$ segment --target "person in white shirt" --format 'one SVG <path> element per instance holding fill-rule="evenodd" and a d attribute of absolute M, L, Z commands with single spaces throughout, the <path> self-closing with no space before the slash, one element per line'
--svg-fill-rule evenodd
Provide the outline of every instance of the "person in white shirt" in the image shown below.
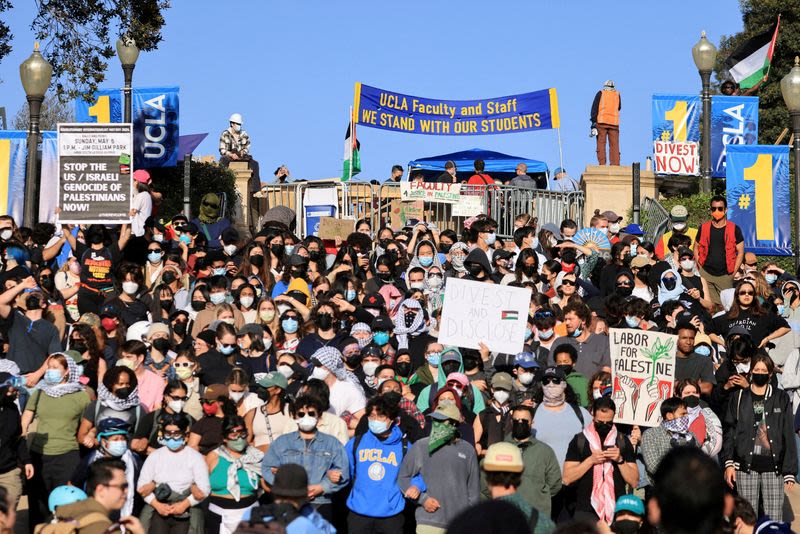
<path fill-rule="evenodd" d="M 152 215 L 153 201 L 150 188 L 152 181 L 149 172 L 143 169 L 139 169 L 133 173 L 134 185 L 137 192 L 132 201 L 132 206 L 130 214 L 131 218 L 131 228 L 132 232 L 135 237 L 142 237 L 145 232 L 145 221 Z"/>

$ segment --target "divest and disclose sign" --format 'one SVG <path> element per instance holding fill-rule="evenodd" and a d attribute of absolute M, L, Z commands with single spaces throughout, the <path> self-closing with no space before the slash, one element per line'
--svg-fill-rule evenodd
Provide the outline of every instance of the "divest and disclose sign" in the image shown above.
<path fill-rule="evenodd" d="M 179 87 L 156 87 L 154 88 L 133 88 L 132 93 L 132 118 L 134 137 L 134 167 L 139 168 L 151 168 L 176 166 L 179 155 Z M 97 91 L 93 102 L 88 103 L 80 99 L 75 101 L 75 114 L 77 122 L 122 123 L 124 101 L 122 91 L 118 89 L 105 89 Z"/>
<path fill-rule="evenodd" d="M 356 83 L 355 89 L 354 108 L 357 124 L 382 129 L 408 133 L 432 135 L 482 135 L 503 134 L 560 128 L 557 93 L 555 88 L 497 98 L 477 100 L 438 100 L 407 95 Z"/>
<path fill-rule="evenodd" d="M 691 175 L 699 175 L 699 145 L 700 135 L 699 128 L 700 106 L 700 97 L 691 95 L 653 95 L 652 102 L 652 135 L 654 146 L 654 165 L 656 174 Z"/>

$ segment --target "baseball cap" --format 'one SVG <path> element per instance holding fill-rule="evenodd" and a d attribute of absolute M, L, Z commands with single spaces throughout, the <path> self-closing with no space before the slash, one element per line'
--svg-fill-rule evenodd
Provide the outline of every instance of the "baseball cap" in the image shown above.
<path fill-rule="evenodd" d="M 646 257 L 637 255 L 631 259 L 630 267 L 635 268 L 640 268 L 650 264 L 650 260 Z"/>
<path fill-rule="evenodd" d="M 712 342 L 709 336 L 705 334 L 698 332 L 695 337 L 694 345 L 695 347 L 702 344 L 706 344 L 710 347 L 712 346 Z"/>
<path fill-rule="evenodd" d="M 252 334 L 258 336 L 263 336 L 264 332 L 263 327 L 259 324 L 249 323 L 242 326 L 236 334 L 237 338 L 248 334 Z"/>
<path fill-rule="evenodd" d="M 557 378 L 563 380 L 566 378 L 564 372 L 560 368 L 554 367 L 549 367 L 544 371 L 543 379 L 548 377 Z"/>
<path fill-rule="evenodd" d="M 223 384 L 212 384 L 207 386 L 202 395 L 203 400 L 215 401 L 229 397 L 227 386 Z"/>
<path fill-rule="evenodd" d="M 450 361 L 456 361 L 460 363 L 462 362 L 459 352 L 455 349 L 446 349 L 442 353 L 441 357 L 440 364 Z"/>
<path fill-rule="evenodd" d="M 566 171 L 565 169 L 561 167 L 556 167 L 553 172 L 553 176 L 557 176 L 558 174 L 563 172 L 566 173 Z"/>
<path fill-rule="evenodd" d="M 447 420 L 461 421 L 461 414 L 458 408 L 455 404 L 439 404 L 436 410 L 432 413 L 431 418 L 442 421 Z"/>
<path fill-rule="evenodd" d="M 133 172 L 133 179 L 138 182 L 147 184 L 150 180 L 150 175 L 148 171 L 143 169 L 139 169 Z"/>
<path fill-rule="evenodd" d="M 106 304 L 101 307 L 99 311 L 99 315 L 101 318 L 105 317 L 114 318 L 119 318 L 119 313 L 116 307 L 112 304 Z"/>
<path fill-rule="evenodd" d="M 169 336 L 170 334 L 169 328 L 166 324 L 162 323 L 152 323 L 148 329 L 146 337 L 149 341 L 155 334 L 159 333 L 163 333 Z"/>
<path fill-rule="evenodd" d="M 626 234 L 636 236 L 643 236 L 644 234 L 643 230 L 640 225 L 635 223 L 631 223 L 622 229 L 621 231 Z"/>
<path fill-rule="evenodd" d="M 382 315 L 377 317 L 372 321 L 371 328 L 373 332 L 378 331 L 388 332 L 394 330 L 394 325 L 389 317 Z"/>
<path fill-rule="evenodd" d="M 511 377 L 508 373 L 502 372 L 498 372 L 492 377 L 491 381 L 491 385 L 492 389 L 500 389 L 508 391 L 511 391 L 513 386 L 512 385 L 513 382 Z"/>
<path fill-rule="evenodd" d="M 291 463 L 282 465 L 278 468 L 275 474 L 273 483 L 270 488 L 272 494 L 280 497 L 297 498 L 306 497 L 308 493 L 308 477 L 305 468 L 298 464 Z"/>
<path fill-rule="evenodd" d="M 259 379 L 256 381 L 258 385 L 265 388 L 274 387 L 279 387 L 284 390 L 288 387 L 288 383 L 287 379 L 284 375 L 279 372 L 271 372 L 265 374 Z"/>
<path fill-rule="evenodd" d="M 454 381 L 464 388 L 465 388 L 469 385 L 469 381 L 468 377 L 464 374 L 459 372 L 453 372 L 446 376 L 446 382 Z"/>
<path fill-rule="evenodd" d="M 365 308 L 376 308 L 383 309 L 385 306 L 385 302 L 383 296 L 376 292 L 374 293 L 367 293 L 362 301 L 361 306 Z"/>
<path fill-rule="evenodd" d="M 289 258 L 289 266 L 300 266 L 308 264 L 309 260 L 303 256 L 296 254 L 292 254 Z"/>
<path fill-rule="evenodd" d="M 670 218 L 673 223 L 678 222 L 685 222 L 688 218 L 688 211 L 686 207 L 682 205 L 675 205 L 670 211 Z"/>
<path fill-rule="evenodd" d="M 693 258 L 694 254 L 691 249 L 690 249 L 686 247 L 680 247 L 678 250 L 678 258 L 680 258 L 684 256 L 689 256 Z"/>
<path fill-rule="evenodd" d="M 618 513 L 622 511 L 626 511 L 643 517 L 645 512 L 643 503 L 641 499 L 634 495 L 623 495 L 617 499 L 614 514 Z"/>
<path fill-rule="evenodd" d="M 483 466 L 484 471 L 493 472 L 506 472 L 521 473 L 524 469 L 524 465 L 519 447 L 509 442 L 498 442 L 489 446 L 484 457 Z"/>
<path fill-rule="evenodd" d="M 514 360 L 514 366 L 520 366 L 526 369 L 535 368 L 539 368 L 541 367 L 537 361 L 532 353 L 528 352 L 522 352 L 517 354 Z"/>
<path fill-rule="evenodd" d="M 602 212 L 602 214 L 609 222 L 610 223 L 617 222 L 623 219 L 622 218 L 622 217 L 618 215 L 613 211 L 611 210 L 607 210 L 609 211 Z"/>

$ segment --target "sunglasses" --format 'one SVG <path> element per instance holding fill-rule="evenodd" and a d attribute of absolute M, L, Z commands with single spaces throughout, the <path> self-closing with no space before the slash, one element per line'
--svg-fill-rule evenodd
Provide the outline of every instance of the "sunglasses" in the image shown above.
<path fill-rule="evenodd" d="M 536 319 L 540 319 L 554 316 L 553 312 L 549 311 L 537 311 L 534 315 L 535 320 Z"/>
<path fill-rule="evenodd" d="M 722 212 L 726 211 L 726 208 L 724 207 L 711 207 L 710 210 L 712 212 Z"/>
<path fill-rule="evenodd" d="M 619 287 L 630 287 L 631 285 L 631 283 L 627 281 L 623 281 L 625 282 L 617 282 L 616 286 Z"/>
<path fill-rule="evenodd" d="M 752 291 L 741 291 L 737 293 L 739 294 L 738 295 L 754 296 L 756 294 Z"/>
<path fill-rule="evenodd" d="M 202 204 L 206 207 L 217 208 L 219 207 L 219 204 L 215 204 L 207 202 L 203 202 Z"/>
<path fill-rule="evenodd" d="M 247 433 L 243 430 L 241 431 L 234 431 L 228 434 L 227 433 L 227 438 L 231 440 L 233 440 L 241 438 L 246 437 Z"/>
<path fill-rule="evenodd" d="M 221 344 L 221 347 L 226 348 L 231 348 L 237 346 L 234 344 Z"/>
<path fill-rule="evenodd" d="M 545 385 L 553 384 L 555 385 L 559 385 L 562 383 L 562 379 L 555 377 L 547 377 L 542 380 L 542 384 Z"/>
<path fill-rule="evenodd" d="M 169 439 L 178 439 L 184 437 L 184 435 L 181 431 L 167 432 L 166 431 L 163 433 L 163 437 Z"/>
<path fill-rule="evenodd" d="M 169 395 L 170 398 L 174 400 L 179 401 L 187 402 L 189 399 L 189 397 L 187 396 L 181 396 Z"/>
<path fill-rule="evenodd" d="M 127 489 L 129 488 L 129 484 L 126 482 L 118 485 L 112 484 L 101 484 L 108 487 L 118 488 L 122 491 L 128 490 Z"/>
<path fill-rule="evenodd" d="M 317 412 L 315 411 L 297 411 L 296 414 L 298 418 L 301 418 L 306 416 L 307 415 L 310 417 L 317 417 Z"/>
<path fill-rule="evenodd" d="M 576 286 L 576 282 L 571 280 L 567 280 L 566 279 L 562 280 L 562 285 L 575 286 Z"/>

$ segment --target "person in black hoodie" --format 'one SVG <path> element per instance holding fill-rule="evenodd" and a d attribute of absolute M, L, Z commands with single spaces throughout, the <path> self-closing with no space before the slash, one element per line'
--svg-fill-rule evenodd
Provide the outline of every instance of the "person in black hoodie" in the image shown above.
<path fill-rule="evenodd" d="M 467 270 L 468 274 L 465 278 L 469 280 L 484 282 L 491 282 L 492 269 L 488 258 L 486 252 L 477 247 L 471 250 L 464 261 L 464 265 Z"/>
<path fill-rule="evenodd" d="M 751 359 L 749 379 L 750 385 L 730 397 L 723 422 L 724 431 L 721 458 L 725 466 L 725 480 L 732 489 L 735 485 L 739 495 L 746 499 L 758 510 L 760 499 L 766 516 L 776 521 L 783 521 L 784 490 L 791 490 L 795 483 L 798 466 L 791 398 L 786 392 L 769 384 L 776 367 L 769 356 L 758 354 Z"/>
<path fill-rule="evenodd" d="M 20 466 L 24 466 L 24 474 L 26 479 L 30 479 L 34 473 L 34 468 L 28 450 L 26 441 L 22 439 L 21 416 L 16 401 L 18 393 L 17 389 L 12 383 L 12 374 L 0 372 L 0 486 L 6 487 L 11 505 L 16 507 L 22 493 L 22 480 L 20 474 Z"/>
<path fill-rule="evenodd" d="M 195 354 L 197 355 L 199 365 L 202 370 L 200 377 L 202 383 L 205 387 L 211 384 L 224 383 L 232 370 L 232 367 L 225 356 L 217 350 L 217 334 L 211 330 L 203 330 L 197 337 L 201 343 L 195 343 Z"/>

